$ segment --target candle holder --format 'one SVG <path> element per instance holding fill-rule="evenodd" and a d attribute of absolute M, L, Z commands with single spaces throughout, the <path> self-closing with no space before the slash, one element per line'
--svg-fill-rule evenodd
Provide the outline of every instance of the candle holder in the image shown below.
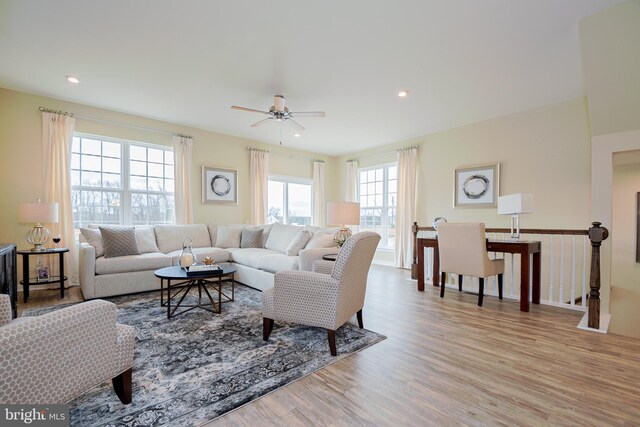
<path fill-rule="evenodd" d="M 185 270 L 188 270 L 190 266 L 196 263 L 196 257 L 193 252 L 192 245 L 192 240 L 187 235 L 183 240 L 183 248 L 178 261 L 179 262 L 179 266 Z"/>

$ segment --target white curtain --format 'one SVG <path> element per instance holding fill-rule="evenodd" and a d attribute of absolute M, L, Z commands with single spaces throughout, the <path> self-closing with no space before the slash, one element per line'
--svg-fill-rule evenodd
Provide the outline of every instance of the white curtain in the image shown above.
<path fill-rule="evenodd" d="M 314 226 L 323 227 L 326 225 L 326 208 L 325 185 L 325 165 L 323 161 L 314 160 L 313 165 L 313 213 L 312 217 Z"/>
<path fill-rule="evenodd" d="M 189 224 L 193 223 L 192 193 L 191 176 L 191 170 L 193 143 L 193 138 L 180 135 L 173 137 L 175 171 L 175 178 L 174 182 L 175 188 L 175 220 L 176 224 Z"/>
<path fill-rule="evenodd" d="M 268 183 L 268 174 L 269 152 L 264 150 L 254 149 L 250 149 L 250 176 L 251 198 L 252 207 L 251 208 L 251 223 L 257 225 L 266 224 L 267 220 Z"/>
<path fill-rule="evenodd" d="M 45 201 L 58 203 L 59 211 L 59 222 L 55 224 L 49 224 L 45 226 L 52 231 L 52 235 L 60 234 L 61 240 L 59 246 L 69 248 L 69 253 L 64 257 L 65 273 L 72 280 L 77 277 L 78 264 L 72 208 L 70 173 L 72 142 L 75 123 L 75 118 L 67 115 L 43 112 L 42 117 L 42 165 L 44 184 L 44 193 Z M 55 272 L 58 267 L 56 262 L 51 265 L 51 270 Z M 52 284 L 50 288 L 58 288 L 59 284 Z M 71 280 L 68 280 L 64 285 L 69 287 Z"/>
<path fill-rule="evenodd" d="M 350 202 L 359 202 L 358 197 L 358 160 L 347 160 L 346 182 L 345 201 Z"/>
<path fill-rule="evenodd" d="M 395 248 L 396 266 L 402 268 L 410 268 L 412 261 L 413 238 L 412 231 L 412 226 L 416 212 L 416 193 L 417 171 L 417 157 L 418 151 L 417 147 L 409 148 L 398 150 L 398 184 L 396 222 L 396 233 Z"/>

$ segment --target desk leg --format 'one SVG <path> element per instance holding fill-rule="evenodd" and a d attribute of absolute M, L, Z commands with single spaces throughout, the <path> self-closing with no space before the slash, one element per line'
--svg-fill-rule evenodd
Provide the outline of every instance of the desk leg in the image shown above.
<path fill-rule="evenodd" d="M 424 291 L 425 287 L 424 286 L 424 247 L 418 244 L 418 256 L 417 289 L 419 291 Z"/>
<path fill-rule="evenodd" d="M 59 254 L 59 270 L 60 278 L 59 276 L 60 282 L 60 296 L 62 300 L 64 297 L 64 253 L 62 252 L 60 253 Z"/>
<path fill-rule="evenodd" d="M 432 280 L 433 286 L 439 286 L 440 273 L 439 268 L 439 251 L 438 247 L 435 247 L 433 257 L 434 255 L 433 262 L 433 275 Z"/>
<path fill-rule="evenodd" d="M 541 252 L 537 252 L 533 254 L 533 261 L 532 295 L 532 303 L 536 304 L 540 304 L 541 288 Z"/>
<path fill-rule="evenodd" d="M 23 263 L 23 302 L 26 304 L 28 300 L 29 296 L 29 255 L 23 255 L 22 259 Z"/>
<path fill-rule="evenodd" d="M 529 280 L 530 265 L 530 261 L 529 252 L 521 253 L 521 274 L 520 280 L 521 284 L 520 295 L 520 311 L 527 312 L 529 311 L 529 289 L 530 285 Z"/>

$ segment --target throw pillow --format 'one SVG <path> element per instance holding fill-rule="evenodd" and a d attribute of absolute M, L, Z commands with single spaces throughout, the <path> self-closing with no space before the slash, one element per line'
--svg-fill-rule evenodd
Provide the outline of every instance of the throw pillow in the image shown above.
<path fill-rule="evenodd" d="M 154 229 L 151 227 L 136 227 L 135 232 L 139 250 L 141 254 L 148 253 L 159 252 L 159 249 L 157 245 L 156 240 Z"/>
<path fill-rule="evenodd" d="M 319 233 L 314 235 L 307 245 L 305 249 L 320 248 L 332 248 L 337 246 L 334 240 L 333 234 Z"/>
<path fill-rule="evenodd" d="M 262 248 L 263 230 L 262 228 L 246 228 L 242 230 L 240 248 Z"/>
<path fill-rule="evenodd" d="M 312 236 L 311 232 L 306 230 L 301 230 L 290 243 L 286 251 L 286 255 L 291 256 L 298 256 L 300 250 L 304 249 L 307 244 Z"/>
<path fill-rule="evenodd" d="M 140 255 L 134 227 L 99 227 L 100 233 L 101 231 L 104 246 L 105 258 L 125 256 L 128 255 Z"/>
<path fill-rule="evenodd" d="M 218 226 L 217 229 L 216 247 L 221 248 L 240 248 L 242 229 L 237 227 Z"/>
<path fill-rule="evenodd" d="M 278 251 L 278 252 L 285 253 L 292 241 L 303 228 L 299 226 L 289 225 L 274 223 L 265 244 L 265 248 Z"/>
<path fill-rule="evenodd" d="M 87 242 L 88 243 L 95 248 L 96 258 L 99 257 L 104 256 L 104 248 L 101 234 L 99 229 L 89 228 L 81 228 L 80 230 L 82 235 Z"/>

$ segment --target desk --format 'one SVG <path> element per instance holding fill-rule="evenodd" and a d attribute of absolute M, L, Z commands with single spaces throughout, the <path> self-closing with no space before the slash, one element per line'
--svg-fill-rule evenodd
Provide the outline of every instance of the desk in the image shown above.
<path fill-rule="evenodd" d="M 529 280 L 530 260 L 529 255 L 533 255 L 532 300 L 533 303 L 540 304 L 541 278 L 541 241 L 511 240 L 487 240 L 487 250 L 490 252 L 498 252 L 516 254 L 520 254 L 521 258 L 520 285 L 520 311 L 529 312 Z M 439 286 L 439 255 L 437 238 L 417 238 L 418 264 L 418 291 L 424 291 L 424 249 L 429 247 L 434 248 L 433 277 L 433 286 Z"/>
<path fill-rule="evenodd" d="M 68 248 L 56 248 L 43 251 L 36 252 L 29 250 L 21 250 L 16 253 L 22 256 L 23 280 L 20 282 L 23 286 L 23 297 L 24 303 L 28 303 L 29 293 L 29 285 L 33 284 L 60 283 L 60 294 L 61 298 L 64 298 L 64 282 L 68 279 L 64 274 L 64 254 L 70 251 Z M 51 276 L 44 280 L 37 280 L 37 278 L 32 281 L 29 276 L 29 256 L 39 256 L 50 255 L 52 254 L 58 254 L 59 260 L 59 276 Z"/>

